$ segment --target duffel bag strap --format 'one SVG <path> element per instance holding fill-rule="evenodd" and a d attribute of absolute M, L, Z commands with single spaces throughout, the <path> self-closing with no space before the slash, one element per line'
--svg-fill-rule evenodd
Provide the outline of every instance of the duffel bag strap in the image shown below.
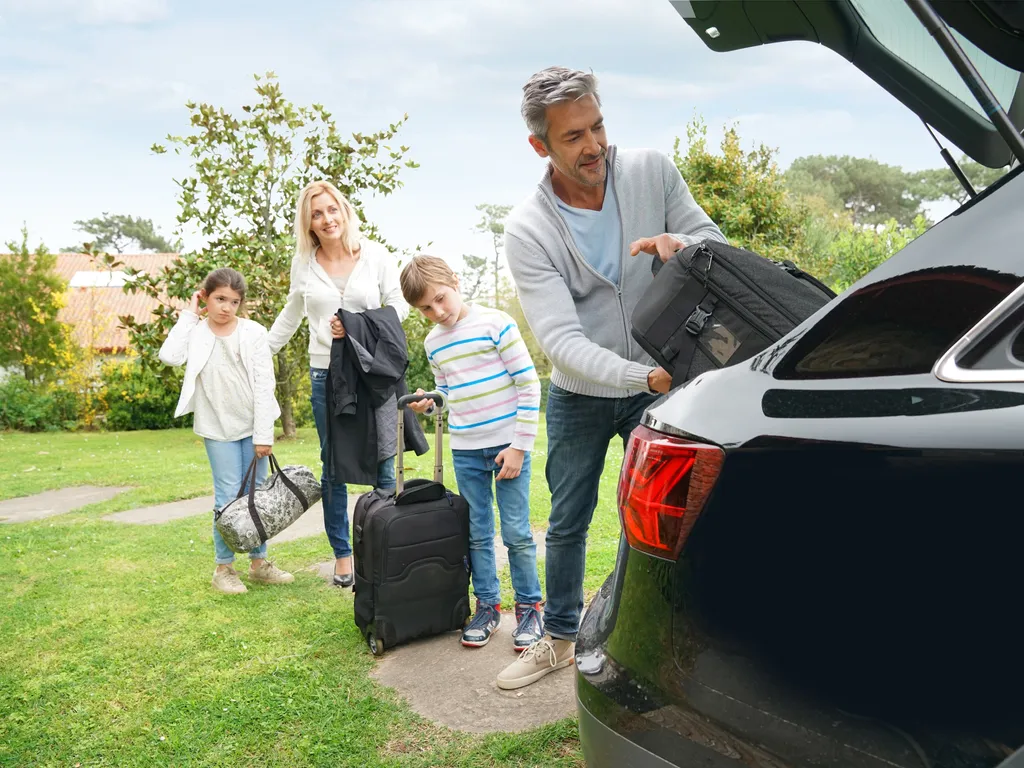
<path fill-rule="evenodd" d="M 275 456 L 271 453 L 269 457 L 272 471 L 277 474 L 288 489 L 297 497 L 301 504 L 304 511 L 308 510 L 310 505 L 306 496 L 284 472 L 281 468 Z"/>

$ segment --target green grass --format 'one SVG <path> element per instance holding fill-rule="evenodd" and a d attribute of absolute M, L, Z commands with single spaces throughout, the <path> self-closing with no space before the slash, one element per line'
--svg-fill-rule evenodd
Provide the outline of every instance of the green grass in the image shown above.
<path fill-rule="evenodd" d="M 212 484 L 201 440 L 186 429 L 159 432 L 48 434 L 0 434 L 0 500 L 75 485 L 134 486 L 114 499 L 40 522 L 0 526 L 0 766 L 227 766 L 581 766 L 582 760 L 573 719 L 519 734 L 469 735 L 434 725 L 414 714 L 397 695 L 368 677 L 374 663 L 353 621 L 351 593 L 329 588 L 309 567 L 331 558 L 324 535 L 271 547 L 271 558 L 296 575 L 296 583 L 285 589 L 253 587 L 241 600 L 211 591 L 212 541 L 209 518 L 202 515 L 157 526 L 120 525 L 99 519 L 110 512 L 211 493 Z M 622 444 L 612 444 L 588 546 L 586 590 L 595 590 L 613 566 L 619 531 L 613 500 Z M 530 516 L 536 529 L 545 527 L 549 505 L 544 473 L 545 440 L 543 429 L 534 453 Z M 317 466 L 316 432 L 309 429 L 276 447 L 279 461 Z M 409 458 L 409 475 L 429 475 L 432 456 Z M 503 599 L 512 599 L 507 570 L 502 574 Z M 448 456 L 446 482 L 455 485 Z"/>

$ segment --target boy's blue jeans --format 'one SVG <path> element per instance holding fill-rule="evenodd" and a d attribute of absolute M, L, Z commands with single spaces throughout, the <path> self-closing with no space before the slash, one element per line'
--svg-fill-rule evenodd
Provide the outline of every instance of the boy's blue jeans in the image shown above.
<path fill-rule="evenodd" d="M 213 477 L 215 512 L 219 510 L 236 498 L 244 476 L 255 454 L 252 436 L 237 441 L 227 442 L 204 439 Z M 215 561 L 219 566 L 233 563 L 236 554 L 226 545 L 214 523 L 213 536 L 215 552 Z M 257 462 L 257 485 L 267 477 L 270 459 L 264 457 Z M 249 552 L 250 559 L 262 559 L 266 557 L 267 544 L 265 543 Z"/>
<path fill-rule="evenodd" d="M 335 557 L 339 559 L 350 556 L 352 552 L 350 540 L 347 485 L 343 482 L 333 482 L 327 465 L 324 461 L 327 436 L 327 400 L 326 385 L 327 369 L 310 368 L 311 388 L 311 404 L 320 444 L 322 467 L 321 482 L 323 494 L 322 501 L 325 529 Z M 394 488 L 396 484 L 395 467 L 395 456 L 379 462 L 376 488 L 387 489 Z"/>
<path fill-rule="evenodd" d="M 546 421 L 548 437 L 546 475 L 551 495 L 551 509 L 546 539 L 546 584 L 547 600 L 544 613 L 545 631 L 555 638 L 575 641 L 582 609 L 587 534 L 598 499 L 598 491 L 609 443 L 617 434 L 626 443 L 631 432 L 639 424 L 645 410 L 657 399 L 657 395 L 643 394 L 621 398 L 600 398 L 576 394 L 550 384 L 546 409 Z M 618 476 L 619 466 L 613 469 Z"/>
<path fill-rule="evenodd" d="M 497 605 L 500 601 L 500 585 L 497 573 L 493 539 L 495 535 L 493 501 L 496 494 L 500 519 L 502 540 L 508 551 L 511 576 L 516 602 L 533 604 L 541 601 L 541 591 L 537 572 L 536 547 L 530 527 L 529 513 L 530 453 L 525 454 L 520 475 L 514 479 L 494 480 L 501 467 L 493 460 L 507 445 L 490 448 L 452 451 L 454 468 L 459 492 L 470 505 L 470 550 L 473 589 L 477 598 L 486 604 Z"/>

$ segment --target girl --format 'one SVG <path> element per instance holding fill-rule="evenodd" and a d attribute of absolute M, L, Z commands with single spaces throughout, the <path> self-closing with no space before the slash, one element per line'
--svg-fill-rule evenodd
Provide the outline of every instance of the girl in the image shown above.
<path fill-rule="evenodd" d="M 188 310 L 183 310 L 158 354 L 163 363 L 173 366 L 187 364 L 175 418 L 194 411 L 194 432 L 204 439 L 214 481 L 215 513 L 237 496 L 244 474 L 255 455 L 258 459 L 256 483 L 262 482 L 268 471 L 268 457 L 272 451 L 274 423 L 281 413 L 275 397 L 275 375 L 265 327 L 237 315 L 244 302 L 246 286 L 243 276 L 233 269 L 223 268 L 209 273 L 201 289 L 193 293 Z M 248 591 L 232 566 L 234 554 L 213 526 L 216 567 L 211 581 L 214 588 L 226 594 L 239 594 Z M 250 551 L 249 581 L 266 584 L 286 584 L 295 579 L 266 559 L 267 543 Z M 200 300 L 206 304 L 200 311 Z M 200 320 L 201 310 L 207 316 Z"/>
<path fill-rule="evenodd" d="M 392 306 L 403 321 L 410 310 L 402 296 L 396 260 L 385 247 L 360 236 L 358 216 L 349 201 L 330 182 L 318 181 L 306 186 L 299 195 L 294 225 L 296 249 L 291 268 L 290 288 L 287 302 L 271 328 L 268 339 L 271 352 L 276 354 L 292 337 L 305 317 L 308 321 L 312 409 L 324 458 L 328 423 L 326 381 L 333 338 L 342 338 L 345 330 L 336 314 L 340 306 L 351 313 Z M 324 519 L 326 532 L 335 557 L 334 585 L 349 588 L 353 583 L 351 549 L 349 530 L 347 489 L 345 478 L 333 477 L 325 462 L 322 474 Z M 377 450 L 377 488 L 393 488 L 395 484 L 394 462 L 397 451 L 397 404 L 393 400 L 378 409 L 378 433 L 381 437 Z"/>

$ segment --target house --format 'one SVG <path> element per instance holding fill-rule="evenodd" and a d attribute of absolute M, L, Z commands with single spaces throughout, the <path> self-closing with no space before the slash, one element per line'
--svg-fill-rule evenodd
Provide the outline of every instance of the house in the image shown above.
<path fill-rule="evenodd" d="M 132 294 L 123 290 L 127 277 L 123 271 L 109 271 L 87 254 L 77 253 L 58 253 L 55 272 L 68 283 L 67 302 L 58 315 L 58 319 L 72 327 L 74 337 L 81 346 L 87 348 L 91 346 L 94 352 L 107 356 L 121 356 L 129 349 L 128 331 L 122 327 L 118 318 L 129 315 L 139 322 L 151 319 L 152 311 L 163 303 L 181 307 L 180 301 L 170 299 L 165 295 L 158 300 L 140 293 Z M 119 254 L 117 258 L 124 265 L 150 274 L 162 271 L 179 257 L 174 253 Z"/>

